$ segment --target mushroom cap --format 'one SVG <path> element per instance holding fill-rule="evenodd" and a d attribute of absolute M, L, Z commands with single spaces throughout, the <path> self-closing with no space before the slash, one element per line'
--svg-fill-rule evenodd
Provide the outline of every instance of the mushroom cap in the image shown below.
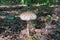
<path fill-rule="evenodd" d="M 35 20 L 37 16 L 36 15 L 36 14 L 30 11 L 28 11 L 23 13 L 19 16 L 21 19 L 22 20 L 26 20 L 27 21 L 31 20 Z"/>

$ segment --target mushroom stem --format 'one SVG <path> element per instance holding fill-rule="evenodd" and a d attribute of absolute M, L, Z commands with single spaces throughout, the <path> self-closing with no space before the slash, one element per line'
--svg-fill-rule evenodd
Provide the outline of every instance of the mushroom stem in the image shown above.
<path fill-rule="evenodd" d="M 29 37 L 29 22 L 31 21 L 27 21 L 27 37 Z"/>

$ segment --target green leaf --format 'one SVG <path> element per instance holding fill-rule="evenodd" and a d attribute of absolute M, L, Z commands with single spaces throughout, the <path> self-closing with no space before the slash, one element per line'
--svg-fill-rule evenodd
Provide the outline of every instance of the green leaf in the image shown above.
<path fill-rule="evenodd" d="M 21 0 L 21 3 L 24 4 L 24 0 Z"/>

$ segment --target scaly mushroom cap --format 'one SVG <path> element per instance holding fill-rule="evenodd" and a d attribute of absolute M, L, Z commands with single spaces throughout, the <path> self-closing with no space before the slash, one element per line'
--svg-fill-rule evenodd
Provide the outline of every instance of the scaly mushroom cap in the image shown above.
<path fill-rule="evenodd" d="M 37 16 L 35 15 L 37 14 L 32 13 L 34 12 L 28 11 L 23 13 L 20 15 L 20 18 L 23 20 L 29 21 L 30 20 L 35 20 Z"/>

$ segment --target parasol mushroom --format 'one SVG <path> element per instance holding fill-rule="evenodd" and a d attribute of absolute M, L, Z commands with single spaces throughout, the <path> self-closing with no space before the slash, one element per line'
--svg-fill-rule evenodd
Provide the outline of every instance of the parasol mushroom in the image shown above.
<path fill-rule="evenodd" d="M 23 13 L 18 17 L 22 18 L 20 19 L 23 20 L 27 21 L 27 35 L 29 38 L 29 28 L 30 20 L 35 20 L 37 16 L 35 15 L 37 14 L 32 13 L 34 12 L 28 11 Z"/>

